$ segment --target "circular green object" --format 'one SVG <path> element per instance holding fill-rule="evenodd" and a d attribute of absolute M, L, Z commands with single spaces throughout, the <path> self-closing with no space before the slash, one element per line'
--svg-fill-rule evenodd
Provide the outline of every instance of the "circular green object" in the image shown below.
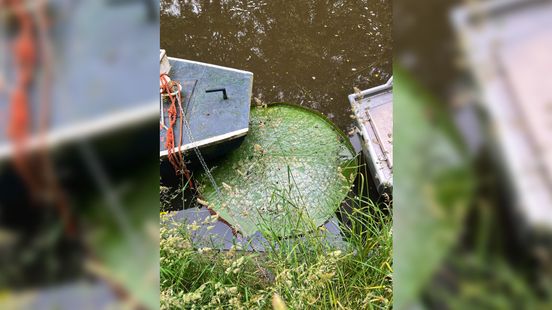
<path fill-rule="evenodd" d="M 241 233 L 248 236 L 259 230 L 264 234 L 271 234 L 282 237 L 300 234 L 322 225 L 335 214 L 336 210 L 349 192 L 357 172 L 357 160 L 353 149 L 347 137 L 320 113 L 299 106 L 283 103 L 278 103 L 263 107 L 252 107 L 249 133 L 240 147 L 230 153 L 222 160 L 216 163 L 211 172 L 219 190 L 217 191 L 204 173 L 199 177 L 200 191 L 210 208 Z"/>

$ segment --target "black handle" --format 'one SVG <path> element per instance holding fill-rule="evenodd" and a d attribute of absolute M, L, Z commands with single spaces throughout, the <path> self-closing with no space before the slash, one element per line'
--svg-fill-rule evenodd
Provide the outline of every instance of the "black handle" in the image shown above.
<path fill-rule="evenodd" d="M 223 92 L 223 96 L 224 100 L 227 100 L 228 98 L 226 90 L 226 88 L 220 88 L 218 89 L 214 89 L 206 90 L 206 93 L 219 92 Z"/>

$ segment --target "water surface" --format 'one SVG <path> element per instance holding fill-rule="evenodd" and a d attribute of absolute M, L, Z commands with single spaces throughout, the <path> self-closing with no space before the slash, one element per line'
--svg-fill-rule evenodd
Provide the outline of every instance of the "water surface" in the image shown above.
<path fill-rule="evenodd" d="M 281 0 L 261 1 L 231 0 L 161 0 L 161 48 L 166 49 L 169 56 L 211 63 L 254 72 L 253 96 L 265 102 L 290 102 L 313 108 L 325 114 L 345 131 L 353 125 L 347 95 L 353 92 L 353 86 L 364 89 L 384 83 L 392 75 L 392 43 L 391 32 L 392 12 L 391 1 L 346 0 L 336 1 L 306 0 L 287 1 Z"/>

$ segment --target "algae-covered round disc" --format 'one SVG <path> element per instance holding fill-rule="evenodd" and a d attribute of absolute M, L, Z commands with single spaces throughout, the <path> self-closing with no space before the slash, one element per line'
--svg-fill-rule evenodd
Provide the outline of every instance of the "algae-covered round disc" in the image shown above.
<path fill-rule="evenodd" d="M 346 136 L 321 114 L 298 106 L 287 104 L 274 104 L 267 107 L 252 107 L 249 132 L 242 145 L 217 162 L 211 172 L 219 190 L 217 191 L 204 173 L 199 177 L 200 191 L 211 208 L 236 229 L 247 236 L 259 231 L 283 237 L 298 234 L 314 229 L 323 224 L 334 215 L 336 210 L 348 193 L 356 175 L 357 165 L 355 154 Z"/>

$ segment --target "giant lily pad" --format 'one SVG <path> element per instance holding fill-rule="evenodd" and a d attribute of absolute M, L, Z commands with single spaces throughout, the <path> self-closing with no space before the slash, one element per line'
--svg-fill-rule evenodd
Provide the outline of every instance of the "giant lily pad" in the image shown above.
<path fill-rule="evenodd" d="M 250 130 L 242 145 L 216 164 L 211 172 L 217 185 L 213 185 L 205 173 L 199 177 L 200 191 L 210 207 L 237 230 L 246 236 L 258 231 L 271 233 L 278 236 L 288 236 L 303 233 L 324 224 L 335 212 L 349 191 L 356 174 L 357 163 L 354 151 L 347 137 L 321 114 L 298 106 L 280 103 L 262 107 L 251 108 Z"/>

